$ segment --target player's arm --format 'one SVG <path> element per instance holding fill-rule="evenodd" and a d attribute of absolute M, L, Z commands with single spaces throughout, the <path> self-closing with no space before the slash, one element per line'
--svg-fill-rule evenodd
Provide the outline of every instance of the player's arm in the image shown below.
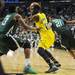
<path fill-rule="evenodd" d="M 39 16 L 37 15 L 33 15 L 32 17 L 31 15 L 31 20 L 32 20 L 36 22 L 40 21 L 39 20 Z"/>
<path fill-rule="evenodd" d="M 37 22 L 39 21 L 39 16 L 37 15 L 33 15 L 31 18 L 32 21 Z M 38 27 L 38 30 L 42 29 L 40 28 L 42 27 Z"/>
<path fill-rule="evenodd" d="M 75 20 L 67 20 L 62 16 L 60 16 L 63 21 L 68 24 L 75 24 Z"/>
<path fill-rule="evenodd" d="M 64 21 L 69 24 L 75 24 L 75 20 L 67 21 L 68 20 Z"/>
<path fill-rule="evenodd" d="M 17 19 L 19 23 L 20 24 L 26 29 L 34 30 L 38 30 L 38 27 L 32 27 L 28 25 L 27 26 L 27 22 L 26 24 L 25 22 L 21 15 L 17 14 L 15 17 L 16 21 Z"/>

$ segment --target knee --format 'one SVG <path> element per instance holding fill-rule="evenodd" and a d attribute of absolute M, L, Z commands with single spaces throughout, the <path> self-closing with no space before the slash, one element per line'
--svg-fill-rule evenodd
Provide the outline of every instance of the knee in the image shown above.
<path fill-rule="evenodd" d="M 24 52 L 30 52 L 30 48 L 24 48 Z"/>
<path fill-rule="evenodd" d="M 46 60 L 48 57 L 48 56 L 43 48 L 40 47 L 38 50 L 38 54 Z"/>
<path fill-rule="evenodd" d="M 39 53 L 39 54 L 43 52 L 43 48 L 39 47 L 37 52 Z"/>
<path fill-rule="evenodd" d="M 45 54 L 45 50 L 43 48 L 39 47 L 38 49 L 38 53 L 40 56 L 44 56 Z"/>

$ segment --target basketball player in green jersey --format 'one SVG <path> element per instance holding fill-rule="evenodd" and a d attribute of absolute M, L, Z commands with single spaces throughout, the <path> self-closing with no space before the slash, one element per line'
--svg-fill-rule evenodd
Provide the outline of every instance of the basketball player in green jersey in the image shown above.
<path fill-rule="evenodd" d="M 10 10 L 11 13 L 6 15 L 3 21 L 1 22 L 0 27 L 0 56 L 1 56 L 5 54 L 7 54 L 7 53 L 9 50 L 10 48 L 13 52 L 14 51 L 18 48 L 13 38 L 14 37 L 9 36 L 9 34 L 8 34 L 13 26 L 17 25 L 16 24 L 17 18 L 16 20 L 14 19 L 17 13 L 15 13 L 15 9 L 14 11 L 15 7 L 13 5 Z M 27 73 L 36 74 L 36 70 L 35 72 L 31 67 L 30 62 L 30 50 L 31 46 L 30 48 L 30 42 L 27 40 L 24 41 L 20 42 L 22 41 L 18 41 L 18 42 L 21 48 L 21 45 L 24 49 L 25 59 L 24 72 Z M 17 39 L 16 40 L 17 42 Z"/>
<path fill-rule="evenodd" d="M 4 75 L 4 71 L 1 63 L 1 56 L 0 58 L 0 75 Z M 0 11 L 1 11 L 4 5 L 3 1 L 1 0 L 0 1 Z M 0 15 L 1 15 L 1 14 L 0 13 Z"/>

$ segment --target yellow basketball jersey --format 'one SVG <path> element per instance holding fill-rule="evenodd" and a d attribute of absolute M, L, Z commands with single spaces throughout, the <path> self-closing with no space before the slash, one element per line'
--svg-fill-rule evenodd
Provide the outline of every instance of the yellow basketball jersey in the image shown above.
<path fill-rule="evenodd" d="M 42 47 L 45 49 L 49 49 L 48 48 L 53 45 L 55 38 L 55 36 L 51 28 L 49 30 L 47 27 L 48 22 L 47 21 L 46 15 L 43 13 L 38 13 L 37 15 L 39 16 L 39 20 L 40 21 L 36 22 L 36 26 L 42 29 L 39 30 L 40 38 L 39 45 L 37 46 Z"/>

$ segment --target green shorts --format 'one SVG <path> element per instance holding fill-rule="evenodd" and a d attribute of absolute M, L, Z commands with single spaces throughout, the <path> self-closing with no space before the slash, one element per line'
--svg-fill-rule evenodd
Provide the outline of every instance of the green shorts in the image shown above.
<path fill-rule="evenodd" d="M 1 34 L 0 37 L 0 55 L 7 54 L 7 53 L 9 50 L 10 49 L 13 51 L 15 51 L 18 47 L 12 38 L 8 36 Z M 14 39 L 18 42 L 19 46 L 25 49 L 26 48 L 31 48 L 30 43 L 28 40 L 21 41 L 20 38 L 16 38 Z"/>

